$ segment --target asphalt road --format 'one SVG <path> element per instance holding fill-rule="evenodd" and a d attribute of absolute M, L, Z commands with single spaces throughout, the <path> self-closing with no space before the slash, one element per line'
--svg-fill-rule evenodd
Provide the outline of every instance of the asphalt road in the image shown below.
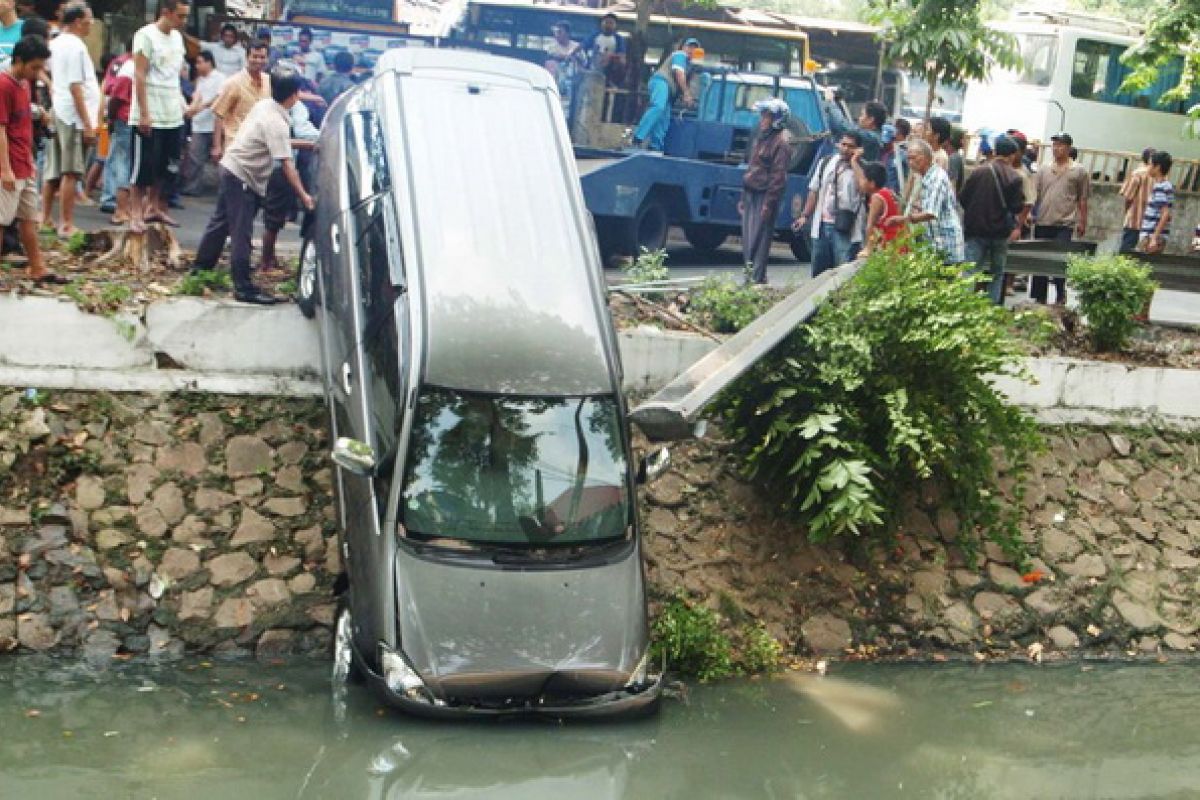
<path fill-rule="evenodd" d="M 715 252 L 706 253 L 695 250 L 676 232 L 667 243 L 668 263 L 673 278 L 700 278 L 715 274 L 727 274 L 738 280 L 742 275 L 742 260 L 739 241 L 733 238 Z M 1177 291 L 1159 290 L 1151 307 L 1151 320 L 1163 323 L 1200 326 L 1200 295 Z M 184 199 L 185 208 L 172 211 L 173 216 L 181 223 L 177 233 L 181 245 L 188 250 L 195 250 L 215 206 L 215 197 L 190 197 Z M 795 260 L 787 244 L 777 243 L 772 249 L 768 272 L 769 283 L 773 286 L 784 287 L 795 286 L 809 279 L 809 265 Z M 107 215 L 101 214 L 97 207 L 77 207 L 77 226 L 90 230 L 109 226 Z M 281 255 L 297 255 L 299 250 L 298 226 L 289 224 L 280 235 L 278 247 Z M 621 273 L 616 270 L 607 270 L 609 281 L 621 281 Z M 1008 299 L 1010 305 L 1026 301 L 1028 296 L 1020 294 Z M 261 220 L 256 225 L 256 235 L 261 232 Z M 1068 302 L 1072 304 L 1074 299 L 1069 293 Z"/>

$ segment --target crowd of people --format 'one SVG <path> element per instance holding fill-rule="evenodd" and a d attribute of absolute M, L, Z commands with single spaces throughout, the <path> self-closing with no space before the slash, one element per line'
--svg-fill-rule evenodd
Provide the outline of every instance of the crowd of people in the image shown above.
<path fill-rule="evenodd" d="M 975 165 L 968 170 L 964 156 L 964 134 L 941 117 L 913 124 L 902 118 L 887 124 L 885 107 L 877 102 L 867 102 L 854 124 L 831 99 L 825 106 L 836 151 L 814 164 L 803 209 L 793 222 L 794 235 L 810 237 L 813 276 L 865 254 L 905 233 L 930 243 L 947 263 L 962 264 L 987 282 L 990 297 L 998 304 L 1012 291 L 1012 276 L 1004 276 L 1010 243 L 1025 238 L 1070 242 L 1087 234 L 1091 181 L 1087 170 L 1078 162 L 1073 137 L 1065 132 L 1050 137 L 1051 161 L 1039 167 L 1038 150 L 1020 130 L 981 133 Z M 1142 166 L 1129 174 L 1121 190 L 1126 210 L 1121 252 L 1161 253 L 1169 236 L 1174 200 L 1170 153 L 1146 149 Z M 785 103 L 759 103 L 762 135 L 751 153 L 743 187 L 748 197 L 770 183 L 782 193 L 789 160 L 778 152 L 788 146 L 769 132 L 781 130 L 789 112 Z M 755 281 L 764 283 L 774 217 L 746 218 L 749 202 L 743 204 L 743 242 L 745 259 Z M 1057 305 L 1066 303 L 1065 280 L 1035 276 L 1029 280 L 1030 299 L 1044 304 L 1052 298 Z M 778 194 L 760 210 L 762 215 L 778 212 Z"/>
<path fill-rule="evenodd" d="M 234 25 L 223 26 L 218 41 L 203 43 L 190 59 L 182 32 L 191 9 L 185 0 L 159 0 L 157 20 L 139 29 L 121 53 L 103 57 L 98 69 L 87 44 L 94 20 L 90 6 L 77 0 L 57 6 L 52 19 L 40 17 L 12 0 L 0 0 L 0 226 L 6 230 L 4 251 L 24 253 L 30 278 L 38 284 L 65 283 L 67 279 L 47 269 L 39 247 L 39 231 L 67 238 L 77 232 L 75 209 L 98 191 L 101 211 L 134 234 L 144 233 L 148 224 L 178 225 L 170 210 L 181 206 L 181 197 L 216 191 L 217 203 L 192 269 L 212 269 L 229 239 L 235 298 L 264 305 L 276 300 L 255 286 L 250 244 L 255 216 L 262 207 L 265 231 L 259 271 L 279 270 L 273 247 L 280 229 L 302 209 L 312 209 L 313 151 L 325 108 L 353 85 L 354 56 L 340 51 L 329 69 L 323 56 L 312 49 L 312 31 L 301 29 L 294 52 L 272 46 L 269 28 L 245 43 Z"/>

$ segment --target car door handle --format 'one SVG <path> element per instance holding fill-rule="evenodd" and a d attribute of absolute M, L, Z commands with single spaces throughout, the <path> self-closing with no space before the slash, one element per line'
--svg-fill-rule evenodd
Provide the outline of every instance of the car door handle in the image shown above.
<path fill-rule="evenodd" d="M 352 383 L 353 373 L 349 362 L 344 362 L 342 365 L 341 375 L 342 381 L 342 387 L 347 396 L 352 395 Z"/>
<path fill-rule="evenodd" d="M 330 226 L 331 248 L 335 254 L 340 253 L 340 230 L 337 224 L 335 223 Z"/>

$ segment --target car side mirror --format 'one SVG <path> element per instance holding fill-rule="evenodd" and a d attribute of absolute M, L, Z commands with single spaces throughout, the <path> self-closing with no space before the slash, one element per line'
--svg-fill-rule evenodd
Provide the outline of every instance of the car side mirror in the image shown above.
<path fill-rule="evenodd" d="M 336 440 L 330 456 L 335 464 L 356 475 L 367 477 L 372 476 L 377 465 L 375 452 L 371 446 L 357 440 L 345 437 L 341 437 Z"/>
<path fill-rule="evenodd" d="M 637 483 L 644 484 L 654 481 L 670 468 L 671 460 L 669 450 L 665 446 L 642 458 L 637 475 Z"/>

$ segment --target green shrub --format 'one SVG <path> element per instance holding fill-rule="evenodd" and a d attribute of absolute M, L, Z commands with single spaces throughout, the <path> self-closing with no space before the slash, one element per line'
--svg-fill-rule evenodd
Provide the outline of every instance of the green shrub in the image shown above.
<path fill-rule="evenodd" d="M 711 275 L 691 292 L 689 310 L 700 322 L 716 332 L 731 333 L 739 331 L 748 325 L 770 306 L 770 298 L 754 285 L 740 283 L 727 275 Z"/>
<path fill-rule="evenodd" d="M 67 252 L 73 255 L 79 255 L 85 252 L 88 248 L 89 241 L 87 232 L 76 230 L 67 240 L 65 246 Z"/>
<path fill-rule="evenodd" d="M 651 652 L 656 661 L 665 656 L 668 667 L 679 674 L 705 681 L 727 678 L 736 674 L 730 638 L 720 629 L 720 619 L 716 613 L 677 595 L 666 604 L 653 624 Z"/>
<path fill-rule="evenodd" d="M 229 289 L 232 285 L 230 273 L 217 270 L 205 270 L 196 272 L 190 272 L 179 283 L 176 290 L 178 294 L 193 296 L 202 296 L 208 291 L 218 289 Z"/>
<path fill-rule="evenodd" d="M 767 632 L 766 628 L 760 623 L 742 627 L 742 637 L 743 643 L 739 660 L 742 670 L 748 674 L 774 672 L 780 668 L 784 652 L 783 646 Z"/>
<path fill-rule="evenodd" d="M 650 251 L 644 248 L 635 260 L 622 264 L 621 269 L 630 284 L 639 284 L 667 280 L 670 276 L 669 269 L 666 265 L 667 254 L 665 250 Z M 642 296 L 652 299 L 659 299 L 663 293 L 647 293 Z"/>
<path fill-rule="evenodd" d="M 1068 262 L 1067 277 L 1069 283 L 1079 296 L 1081 309 L 1087 321 L 1088 331 L 1094 347 L 1098 350 L 1118 350 L 1124 347 L 1137 325 L 1135 316 L 1141 314 L 1151 300 L 1158 285 L 1150 278 L 1150 267 L 1123 256 L 1110 255 L 1097 257 L 1071 257 Z"/>
<path fill-rule="evenodd" d="M 1015 508 L 1007 508 L 994 488 L 998 459 L 1002 459 L 1019 486 L 1029 455 L 1040 443 L 1034 422 L 1019 409 L 1006 404 L 989 382 L 988 375 L 1024 375 L 1022 345 L 1008 332 L 1009 314 L 972 289 L 974 281 L 923 246 L 903 254 L 889 248 L 873 253 L 855 279 L 825 303 L 816 315 L 718 399 L 731 439 L 743 446 L 744 470 L 785 513 L 806 524 L 811 541 L 887 529 L 902 501 L 928 479 L 940 483 L 945 505 L 958 514 L 962 533 L 982 530 L 1014 553 L 1019 553 Z"/>

